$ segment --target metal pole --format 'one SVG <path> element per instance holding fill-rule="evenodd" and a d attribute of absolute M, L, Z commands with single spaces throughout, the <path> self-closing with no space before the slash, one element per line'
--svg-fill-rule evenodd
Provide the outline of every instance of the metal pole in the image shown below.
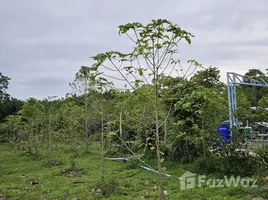
<path fill-rule="evenodd" d="M 230 74 L 231 73 L 227 72 L 227 82 L 228 96 L 228 100 L 229 114 L 230 128 L 231 129 L 233 125 L 232 122 L 232 114 L 231 99 L 231 87 L 230 78 L 231 80 Z"/>

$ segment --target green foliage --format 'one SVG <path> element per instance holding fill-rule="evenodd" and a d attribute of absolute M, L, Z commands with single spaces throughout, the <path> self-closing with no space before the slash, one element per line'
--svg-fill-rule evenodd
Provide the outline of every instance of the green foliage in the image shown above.
<path fill-rule="evenodd" d="M 226 86 L 224 84 L 220 82 L 220 71 L 218 68 L 210 66 L 209 68 L 202 70 L 199 71 L 192 76 L 190 80 L 200 86 L 203 86 L 207 88 L 221 89 Z"/>
<path fill-rule="evenodd" d="M 135 45 L 132 52 L 128 53 L 123 53 L 116 51 L 105 52 L 92 57 L 97 62 L 92 66 L 98 69 L 102 67 L 111 71 L 116 71 L 120 78 L 116 77 L 111 77 L 123 81 L 130 87 L 135 90 L 140 88 L 144 84 L 151 84 L 152 88 L 152 98 L 151 102 L 153 106 L 153 125 L 154 123 L 153 133 L 155 141 L 155 146 L 157 158 L 157 166 L 159 173 L 160 199 L 165 199 L 164 194 L 162 173 L 161 164 L 160 136 L 161 120 L 161 112 L 160 110 L 161 100 L 159 96 L 159 89 L 161 77 L 167 73 L 171 74 L 177 64 L 181 64 L 174 57 L 174 55 L 177 51 L 176 47 L 181 40 L 185 40 L 189 44 L 191 44 L 191 40 L 192 34 L 182 29 L 177 25 L 165 19 L 157 19 L 145 25 L 138 22 L 130 23 L 119 26 L 119 34 L 125 34 Z M 190 60 L 191 65 L 200 66 L 196 61 Z M 106 61 L 114 67 L 112 69 L 106 65 Z M 145 67 L 142 66 L 140 60 L 146 63 Z M 163 120 L 165 124 L 167 120 Z M 147 135 L 146 141 L 148 141 L 148 137 Z M 119 132 L 122 132 L 121 127 Z"/>
<path fill-rule="evenodd" d="M 249 71 L 244 74 L 247 76 L 249 76 L 255 79 L 260 80 L 267 80 L 267 78 L 264 72 L 263 72 L 259 69 L 249 69 Z"/>
<path fill-rule="evenodd" d="M 257 155 L 260 160 L 260 161 L 262 164 L 262 165 L 266 167 L 266 172 L 268 169 L 268 148 L 267 146 L 263 146 L 263 147 L 256 149 L 254 151 Z"/>
<path fill-rule="evenodd" d="M 1 127 L 2 131 L 1 129 L 2 135 L 1 133 L 0 141 L 4 142 L 8 142 L 12 143 L 19 142 L 19 141 L 21 137 L 21 133 L 20 129 L 22 128 L 22 121 L 20 116 L 16 115 L 10 115 L 5 118 L 5 121 L 7 122 L 0 124 L 2 125 Z"/>
<path fill-rule="evenodd" d="M 228 176 L 235 175 L 233 176 L 250 177 L 254 176 L 258 177 L 262 177 L 265 174 L 260 172 L 264 172 L 264 167 L 260 160 L 253 156 L 250 156 L 248 153 L 236 151 L 233 149 L 228 148 L 228 150 L 227 151 L 225 147 L 225 152 L 226 154 L 219 156 L 219 154 L 202 157 L 202 156 L 196 159 L 195 160 L 190 168 L 194 171 L 199 174 L 212 174 L 219 177 L 223 177 L 223 175 Z"/>
<path fill-rule="evenodd" d="M 74 151 L 76 150 L 77 144 L 80 138 L 81 138 L 81 134 L 83 129 L 83 123 L 82 125 L 83 119 L 83 114 L 84 116 L 83 108 L 79 106 L 74 102 L 72 98 L 69 98 L 63 103 L 58 111 L 58 117 L 60 120 L 60 125 L 61 127 L 60 132 L 62 133 L 62 137 L 70 142 L 71 146 L 69 147 Z"/>
<path fill-rule="evenodd" d="M 44 107 L 37 99 L 33 98 L 29 98 L 23 105 L 21 110 L 20 110 L 18 114 L 20 114 L 27 122 L 28 123 L 32 123 L 34 121 L 40 121 L 40 117 L 41 118 L 44 111 Z"/>
<path fill-rule="evenodd" d="M 23 101 L 20 100 L 15 98 L 5 98 L 0 104 L 0 122 L 4 122 L 6 117 L 9 115 L 13 115 L 17 114 L 17 113 L 21 108 L 23 104 Z"/>
<path fill-rule="evenodd" d="M 1 103 L 3 99 L 4 101 L 4 99 L 9 97 L 8 93 L 6 91 L 8 88 L 9 83 L 10 79 L 8 76 L 4 76 L 0 71 L 0 101 Z"/>
<path fill-rule="evenodd" d="M 23 105 L 21 110 L 18 113 L 24 125 L 24 130 L 27 131 L 27 147 L 29 152 L 32 152 L 32 147 L 33 149 L 34 147 L 36 155 L 38 152 L 38 148 L 41 137 L 40 133 L 42 128 L 42 123 L 44 116 L 44 107 L 39 101 L 34 98 L 29 98 Z"/>
<path fill-rule="evenodd" d="M 251 107 L 256 107 L 258 106 L 258 102 L 262 99 L 263 96 L 268 95 L 268 88 L 266 87 L 247 86 L 242 86 L 244 94 L 246 95 L 247 99 L 250 104 Z M 245 75 L 250 77 L 251 78 L 258 80 L 264 83 L 266 83 L 268 82 L 268 78 L 266 74 L 260 70 L 258 69 L 250 69 Z"/>
<path fill-rule="evenodd" d="M 192 163 L 190 168 L 193 169 L 191 170 L 199 174 L 207 174 L 221 175 L 225 173 L 221 171 L 224 169 L 225 171 L 225 169 L 222 164 L 224 164 L 223 163 L 222 159 L 218 156 L 210 155 L 212 156 L 207 156 L 205 157 L 201 156 L 194 160 L 193 165 Z"/>
<path fill-rule="evenodd" d="M 182 29 L 177 25 L 167 20 L 160 19 L 156 20 L 152 20 L 152 22 L 145 25 L 137 22 L 125 24 L 119 26 L 119 34 L 127 35 L 130 40 L 134 42 L 135 45 L 132 52 L 128 53 L 124 53 L 116 51 L 111 51 L 98 54 L 92 57 L 96 62 L 93 66 L 97 68 L 105 67 L 106 70 L 117 71 L 124 81 L 132 88 L 137 88 L 144 84 L 150 83 L 154 84 L 158 81 L 159 77 L 168 71 L 168 66 L 170 66 L 173 70 L 177 64 L 181 63 L 174 58 L 174 54 L 178 52 L 176 48 L 181 40 L 185 40 L 190 45 L 192 34 Z M 200 66 L 197 62 L 193 60 L 188 61 L 195 66 Z M 106 66 L 106 61 L 110 61 L 114 69 Z M 144 66 L 140 65 L 143 60 L 147 64 Z M 135 80 L 128 79 L 128 74 Z"/>
<path fill-rule="evenodd" d="M 75 74 L 75 79 L 73 83 L 71 84 L 70 85 L 75 89 L 85 94 L 89 92 L 90 91 L 104 91 L 104 88 L 108 85 L 113 83 L 110 82 L 101 76 L 99 76 L 103 74 L 96 69 L 99 69 L 95 66 L 90 67 L 86 66 L 81 66 L 79 71 Z"/>
<path fill-rule="evenodd" d="M 172 105 L 174 106 L 172 135 L 170 138 L 170 153 L 174 159 L 190 160 L 198 155 L 206 153 L 208 146 L 212 145 L 210 143 L 215 141 L 215 131 L 217 127 L 220 122 L 227 118 L 226 109 L 227 111 L 227 103 L 225 99 L 220 96 L 217 92 L 205 87 L 201 86 L 196 86 L 191 83 L 185 82 L 186 85 L 182 84 L 181 85 L 179 90 L 180 92 L 177 98 L 174 99 L 175 95 L 171 95 Z"/>

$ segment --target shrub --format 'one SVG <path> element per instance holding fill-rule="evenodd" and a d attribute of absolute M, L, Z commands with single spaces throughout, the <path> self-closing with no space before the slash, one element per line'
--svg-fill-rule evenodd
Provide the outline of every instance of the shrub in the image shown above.
<path fill-rule="evenodd" d="M 244 154 L 235 154 L 237 155 L 222 156 L 218 156 L 212 155 L 204 157 L 200 157 L 194 161 L 192 166 L 194 171 L 197 173 L 202 174 L 211 174 L 222 177 L 224 175 L 228 176 L 232 175 L 236 176 L 247 177 L 256 175 L 256 176 L 260 175 L 260 163 L 258 159 L 256 157 Z"/>

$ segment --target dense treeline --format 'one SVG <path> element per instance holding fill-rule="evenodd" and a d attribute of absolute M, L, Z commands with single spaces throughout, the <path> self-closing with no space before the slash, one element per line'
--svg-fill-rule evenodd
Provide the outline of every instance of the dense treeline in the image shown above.
<path fill-rule="evenodd" d="M 72 141 L 72 146 L 75 150 L 75 143 L 86 139 L 84 133 L 84 125 L 86 120 L 88 135 L 90 139 L 96 138 L 101 129 L 101 120 L 100 110 L 104 109 L 104 119 L 106 132 L 108 138 L 109 133 L 115 133 L 128 143 L 129 147 L 134 151 L 149 152 L 154 148 L 153 137 L 153 109 L 149 98 L 151 94 L 150 85 L 145 85 L 134 91 L 122 91 L 111 89 L 102 93 L 94 91 L 78 96 L 75 94 L 59 99 L 55 97 L 51 97 L 41 100 L 30 98 L 24 102 L 11 97 L 5 98 L 1 104 L 1 142 L 14 142 L 19 143 L 20 148 L 30 151 L 34 149 L 37 154 L 38 146 L 42 141 L 46 141 L 50 144 L 50 148 L 54 145 L 56 140 L 67 141 Z M 162 82 L 162 86 L 159 93 L 161 100 L 161 106 L 160 121 L 163 125 L 160 127 L 161 137 L 161 144 L 164 149 L 166 157 L 173 160 L 187 160 L 200 155 L 205 154 L 208 148 L 217 138 L 216 129 L 221 121 L 228 119 L 227 96 L 226 87 L 223 83 L 219 81 L 219 69 L 211 67 L 210 68 L 198 71 L 190 80 L 179 78 L 167 77 L 163 77 Z M 238 110 L 245 110 L 240 115 L 240 119 L 246 120 L 265 121 L 266 117 L 264 111 L 260 110 L 256 111 L 248 109 L 249 107 L 256 106 L 255 99 L 251 101 L 249 93 L 252 88 L 248 87 L 247 89 L 238 88 L 239 92 L 238 97 Z M 256 94 L 261 96 L 257 103 L 261 106 L 267 107 L 267 91 L 255 89 Z M 117 150 L 128 153 L 117 137 L 111 136 L 111 146 Z M 85 103 L 88 103 L 87 114 L 85 118 Z M 251 69 L 247 74 L 254 76 Z M 169 113 L 169 117 L 164 119 L 166 113 Z M 101 104 L 99 99 L 103 99 L 103 103 Z"/>

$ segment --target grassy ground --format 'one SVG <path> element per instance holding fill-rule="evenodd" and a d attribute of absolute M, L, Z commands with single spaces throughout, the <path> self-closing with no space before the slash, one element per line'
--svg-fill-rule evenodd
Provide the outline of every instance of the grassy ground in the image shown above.
<path fill-rule="evenodd" d="M 0 144 L 0 199 L 8 198 L 6 199 L 32 199 L 36 200 L 49 199 L 107 199 L 113 200 L 124 199 L 158 199 L 157 182 L 157 175 L 153 172 L 144 170 L 139 167 L 136 162 L 130 161 L 126 163 L 119 161 L 113 161 L 105 160 L 105 170 L 106 184 L 105 189 L 100 183 L 100 169 L 99 148 L 98 143 L 92 143 L 88 154 L 84 153 L 81 146 L 76 154 L 69 150 L 66 145 L 60 145 L 52 151 L 49 157 L 46 150 L 40 151 L 41 156 L 35 156 L 23 153 L 24 152 L 16 150 L 7 144 Z M 201 200 L 216 199 L 218 200 L 231 199 L 235 200 L 239 199 L 243 200 L 257 198 L 262 198 L 264 199 L 268 197 L 268 191 L 262 187 L 254 188 L 233 187 L 215 188 L 206 187 L 191 189 L 181 190 L 179 177 L 186 171 L 185 167 L 175 164 L 166 166 L 168 174 L 172 174 L 172 177 L 166 178 L 165 183 L 165 187 L 167 191 L 167 199 L 178 199 Z M 33 180 L 37 180 L 38 184 L 32 184 Z M 104 195 L 98 194 L 99 188 Z"/>

